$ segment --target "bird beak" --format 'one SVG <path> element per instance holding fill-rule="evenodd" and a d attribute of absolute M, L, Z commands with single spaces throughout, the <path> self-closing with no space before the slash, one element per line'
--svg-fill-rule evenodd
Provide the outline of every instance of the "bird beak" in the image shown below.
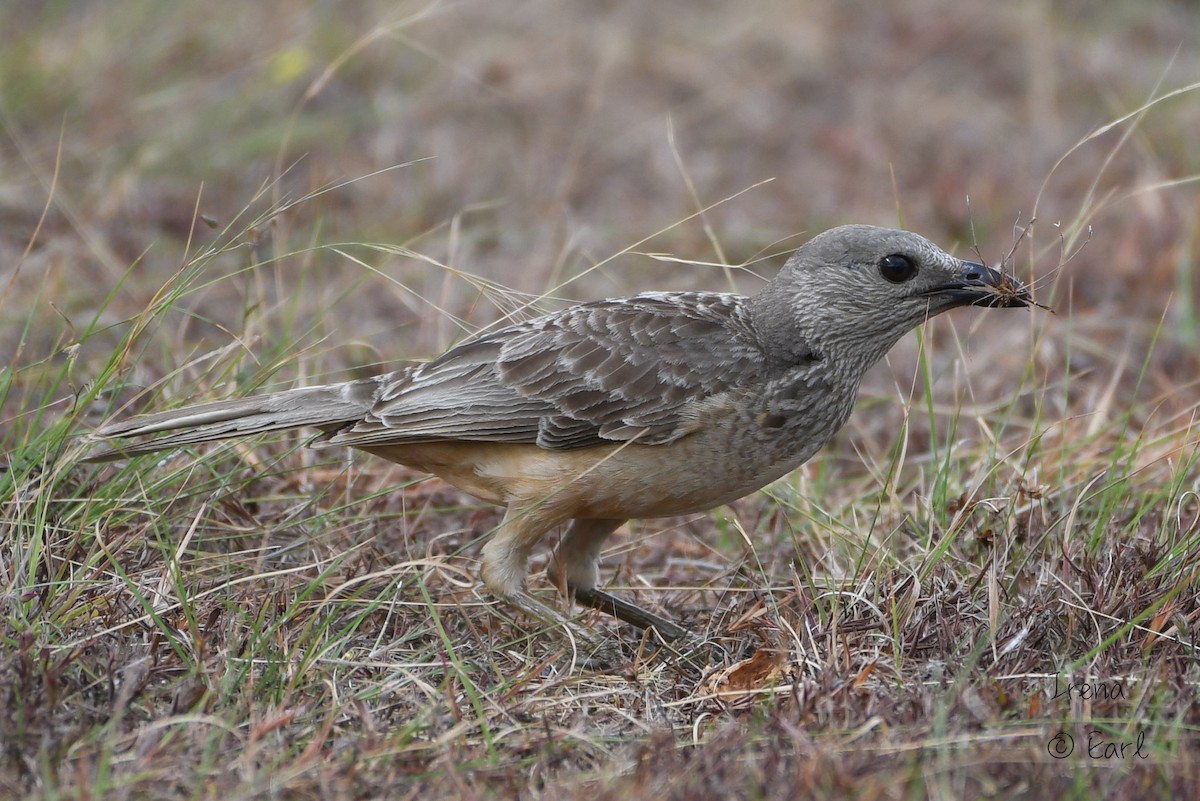
<path fill-rule="evenodd" d="M 1032 300 L 1027 286 L 1013 276 L 977 263 L 963 261 L 960 276 L 928 290 L 925 295 L 945 309 L 968 305 L 990 307 L 1026 307 Z"/>

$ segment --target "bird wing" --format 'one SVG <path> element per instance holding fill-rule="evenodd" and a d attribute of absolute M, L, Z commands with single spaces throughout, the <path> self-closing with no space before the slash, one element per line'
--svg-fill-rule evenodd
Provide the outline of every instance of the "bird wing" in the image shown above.
<path fill-rule="evenodd" d="M 548 449 L 570 449 L 610 442 L 669 443 L 692 431 L 705 404 L 734 388 L 760 380 L 767 366 L 747 321 L 743 297 L 729 293 L 652 293 L 585 304 L 491 332 L 453 348 L 444 355 L 403 374 L 381 388 L 373 408 L 359 421 L 324 440 L 327 445 L 371 446 L 451 439 L 535 444 Z"/>

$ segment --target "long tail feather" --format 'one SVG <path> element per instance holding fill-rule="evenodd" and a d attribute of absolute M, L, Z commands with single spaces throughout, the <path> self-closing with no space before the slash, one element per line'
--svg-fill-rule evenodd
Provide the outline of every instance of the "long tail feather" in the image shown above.
<path fill-rule="evenodd" d="M 381 385 L 395 376 L 390 374 L 365 380 L 295 389 L 271 394 L 221 401 L 136 417 L 106 424 L 88 436 L 92 441 L 117 440 L 100 444 L 83 459 L 88 462 L 108 461 L 180 446 L 309 426 L 331 431 L 362 418 L 372 407 Z"/>

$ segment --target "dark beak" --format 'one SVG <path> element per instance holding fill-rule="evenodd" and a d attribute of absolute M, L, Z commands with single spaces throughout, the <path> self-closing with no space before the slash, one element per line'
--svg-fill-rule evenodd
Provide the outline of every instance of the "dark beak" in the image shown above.
<path fill-rule="evenodd" d="M 1027 306 L 1031 300 L 1028 288 L 1014 277 L 981 264 L 963 261 L 961 275 L 926 292 L 931 301 L 942 309 L 971 305 L 975 306 L 1012 308 Z"/>

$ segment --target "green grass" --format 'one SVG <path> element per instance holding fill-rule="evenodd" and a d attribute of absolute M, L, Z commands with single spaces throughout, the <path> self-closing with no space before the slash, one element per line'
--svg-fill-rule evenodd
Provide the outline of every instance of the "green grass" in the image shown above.
<path fill-rule="evenodd" d="M 0 219 L 0 798 L 768 798 L 1189 797 L 1200 784 L 1196 652 L 1200 534 L 1196 248 L 1196 50 L 1179 35 L 1200 23 L 1194 10 L 1174 3 L 1119 4 L 1082 24 L 1039 4 L 931 3 L 865 15 L 851 6 L 690 8 L 677 3 L 591 8 L 262 3 L 171 7 L 124 0 L 115 4 L 12 4 L 0 21 Z M 757 287 L 781 253 L 828 224 L 897 220 L 966 255 L 978 251 L 1030 278 L 1055 312 L 971 312 L 933 321 L 868 377 L 852 422 L 822 455 L 765 491 L 704 516 L 634 523 L 613 540 L 602 570 L 606 584 L 706 634 L 725 655 L 700 676 L 599 614 L 584 621 L 622 641 L 629 664 L 603 672 L 579 666 L 560 636 L 497 605 L 476 586 L 478 552 L 499 513 L 443 484 L 367 456 L 305 450 L 303 434 L 184 450 L 104 465 L 81 465 L 81 433 L 108 416 L 363 374 L 437 352 L 475 329 L 562 303 L 647 289 Z M 1126 758 L 1087 752 L 1088 739 L 1129 746 Z M 1074 738 L 1071 756 L 1050 754 L 1060 731 Z"/>

